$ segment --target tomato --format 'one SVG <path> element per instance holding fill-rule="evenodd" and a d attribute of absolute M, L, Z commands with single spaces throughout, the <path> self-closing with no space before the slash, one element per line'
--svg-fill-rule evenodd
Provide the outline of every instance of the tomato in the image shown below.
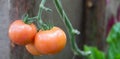
<path fill-rule="evenodd" d="M 10 38 L 13 43 L 20 45 L 25 45 L 32 42 L 33 41 L 35 36 L 37 32 L 36 26 L 33 24 L 26 24 L 21 20 L 16 20 L 10 25 L 8 33 Z"/>
<path fill-rule="evenodd" d="M 35 46 L 38 51 L 42 54 L 55 54 L 59 52 L 65 47 L 66 43 L 66 35 L 64 31 L 58 27 L 53 27 L 52 29 L 48 30 L 41 30 L 36 34 L 35 39 Z"/>
<path fill-rule="evenodd" d="M 42 55 L 40 53 L 35 47 L 33 43 L 29 43 L 31 44 L 27 44 L 25 47 L 28 52 L 33 55 L 37 55 L 35 56 L 40 55 Z"/>

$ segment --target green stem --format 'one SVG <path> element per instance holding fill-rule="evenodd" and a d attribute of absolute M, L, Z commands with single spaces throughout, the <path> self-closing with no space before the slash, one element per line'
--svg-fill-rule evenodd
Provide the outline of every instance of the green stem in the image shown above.
<path fill-rule="evenodd" d="M 43 10 L 48 11 L 48 12 L 53 10 L 50 9 L 45 7 L 45 5 L 44 7 L 46 0 L 42 0 L 39 6 L 38 17 L 37 15 L 38 21 L 40 26 L 38 27 L 42 29 L 42 30 L 46 30 L 49 29 L 49 26 L 42 21 L 42 14 Z"/>
<path fill-rule="evenodd" d="M 43 10 L 49 11 L 53 11 L 51 9 L 47 8 L 44 6 L 46 1 L 47 0 L 42 0 L 39 6 L 38 17 L 38 19 L 40 23 L 43 23 L 42 18 L 42 14 Z"/>
<path fill-rule="evenodd" d="M 23 22 L 27 24 L 28 14 L 23 18 Z"/>
<path fill-rule="evenodd" d="M 42 12 L 45 7 L 44 6 L 44 5 L 46 1 L 47 0 L 42 0 L 39 6 L 38 17 L 38 19 L 41 25 L 43 23 L 42 18 Z"/>
<path fill-rule="evenodd" d="M 38 18 L 36 17 L 30 17 L 32 18 L 27 18 L 33 20 Z"/>
<path fill-rule="evenodd" d="M 73 52 L 74 52 L 75 55 L 83 56 L 87 56 L 92 52 L 89 51 L 85 52 L 79 49 L 76 43 L 75 39 L 75 35 L 78 34 L 79 34 L 79 32 L 73 28 L 73 27 L 67 16 L 62 7 L 62 5 L 60 1 L 58 0 L 53 0 L 57 10 L 59 14 L 63 20 L 63 21 L 65 24 L 68 31 L 69 36 L 70 40 L 71 47 Z"/>

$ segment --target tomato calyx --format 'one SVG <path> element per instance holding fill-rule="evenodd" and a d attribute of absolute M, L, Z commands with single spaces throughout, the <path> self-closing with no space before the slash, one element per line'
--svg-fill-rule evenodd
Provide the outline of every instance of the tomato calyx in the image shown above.
<path fill-rule="evenodd" d="M 27 24 L 31 24 L 36 21 L 36 19 L 35 21 L 36 17 L 29 18 L 28 14 L 26 14 L 23 19 L 23 22 Z"/>
<path fill-rule="evenodd" d="M 39 30 L 49 30 L 53 28 L 53 25 L 44 23 L 41 25 L 41 29 Z"/>
<path fill-rule="evenodd" d="M 28 14 L 27 13 L 23 19 L 23 22 L 26 24 L 32 24 L 34 21 L 37 28 L 37 31 L 42 30 L 49 30 L 54 26 L 52 24 L 44 23 L 40 17 L 40 20 L 38 16 L 29 18 Z"/>

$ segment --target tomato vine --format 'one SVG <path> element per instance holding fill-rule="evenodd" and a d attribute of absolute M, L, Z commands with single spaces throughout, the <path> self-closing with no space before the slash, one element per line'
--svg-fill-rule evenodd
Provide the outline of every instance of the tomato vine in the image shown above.
<path fill-rule="evenodd" d="M 30 25 L 35 21 L 37 26 L 38 32 L 37 31 L 35 28 L 33 33 L 32 34 L 32 30 L 31 29 L 31 33 L 30 33 L 26 32 L 29 31 L 30 30 L 26 27 L 25 27 L 26 33 L 22 30 L 24 30 L 21 25 L 21 30 L 22 29 L 21 31 L 21 32 L 16 30 L 16 32 L 14 30 L 14 28 L 16 28 L 19 29 L 20 26 L 19 25 L 18 27 L 19 23 L 12 24 L 14 25 L 18 24 L 17 25 L 16 27 L 14 26 L 10 27 L 10 32 L 9 30 L 10 36 L 12 32 L 15 43 L 16 41 L 20 44 L 22 43 L 24 45 L 30 44 L 30 43 L 34 43 L 35 45 L 36 46 L 32 45 L 29 45 L 31 46 L 27 47 L 27 51 L 28 50 L 32 51 L 30 53 L 32 54 L 33 53 L 33 55 L 36 55 L 38 49 L 39 52 L 43 54 L 53 54 L 57 53 L 63 49 L 66 43 L 66 35 L 63 30 L 58 27 L 52 26 L 43 22 L 42 19 L 42 14 L 43 10 L 48 11 L 46 12 L 52 11 L 51 9 L 44 6 L 46 1 L 48 0 L 42 0 L 39 6 L 39 8 L 37 16 L 33 17 L 30 18 L 29 15 L 26 15 L 23 20 L 22 22 L 20 19 L 21 24 L 26 23 L 24 24 L 28 24 Z M 91 52 L 89 51 L 83 51 L 80 49 L 78 47 L 75 40 L 75 36 L 80 34 L 80 33 L 77 29 L 73 29 L 75 28 L 73 27 L 63 8 L 60 0 L 53 0 L 55 6 L 61 18 L 65 25 L 69 35 L 70 42 L 71 48 L 74 54 L 74 55 L 83 56 L 87 56 L 91 54 Z M 29 40 L 25 40 L 27 38 L 29 38 L 29 37 L 25 37 L 26 34 L 27 33 L 27 35 L 34 34 L 35 35 L 31 35 L 30 38 L 31 39 Z M 14 35 L 14 31 L 16 34 L 17 33 L 18 38 L 16 40 L 16 37 L 14 37 L 15 34 Z M 48 44 L 49 46 L 51 49 L 51 51 L 48 47 L 47 48 Z M 48 42 L 49 41 L 49 45 L 48 43 L 46 45 L 46 42 Z M 58 47 L 57 48 L 53 49 L 54 47 Z M 54 41 L 54 44 L 52 44 L 53 42 L 51 41 Z M 43 35 L 43 36 L 40 37 L 40 35 Z M 25 39 L 22 41 L 20 40 L 23 39 Z M 44 42 L 45 42 L 43 45 L 42 43 Z M 39 47 L 37 49 L 35 47 Z M 36 52 L 32 52 L 34 51 L 36 51 Z M 26 42 L 29 41 L 31 42 Z M 11 27 L 15 27 L 13 28 Z M 36 34 L 37 32 L 37 36 Z M 46 37 L 47 35 L 47 39 Z M 39 42 L 43 42 L 41 43 Z M 41 33 L 42 31 L 42 34 Z M 20 36 L 21 35 L 23 36 Z M 42 40 L 41 38 L 42 37 Z M 41 45 L 43 46 L 40 46 Z M 48 49 L 50 50 L 47 50 Z"/>
<path fill-rule="evenodd" d="M 107 36 L 107 41 L 109 44 L 110 45 L 108 51 L 107 58 L 106 55 L 102 52 L 97 49 L 98 48 L 85 46 L 84 45 L 85 51 L 83 51 L 80 49 L 78 47 L 75 40 L 76 39 L 75 36 L 80 34 L 80 33 L 77 29 L 73 29 L 75 28 L 73 27 L 63 8 L 60 0 L 53 0 L 55 6 L 57 11 L 58 11 L 59 14 L 61 18 L 65 25 L 69 35 L 70 42 L 71 48 L 74 54 L 75 55 L 82 56 L 86 56 L 90 59 L 96 58 L 94 59 L 98 58 L 99 59 L 107 59 L 105 58 L 110 59 L 110 58 L 113 59 L 117 59 L 115 58 L 119 59 L 120 57 L 119 51 L 120 53 L 119 48 L 120 50 L 119 45 L 119 39 L 118 41 L 120 33 L 119 31 L 120 27 L 119 28 L 120 23 L 116 23 L 111 30 L 111 33 L 110 31 L 108 38 Z M 50 11 L 52 10 L 50 9 L 45 7 L 44 5 L 46 1 L 47 0 L 42 0 L 39 6 L 39 10 L 37 18 L 41 27 L 44 29 L 44 27 L 48 27 L 45 29 L 49 29 L 49 25 L 45 24 L 46 23 L 43 23 L 42 19 L 41 15 L 42 17 L 42 12 L 43 10 Z M 114 43 L 113 40 L 116 40 Z M 114 49 L 115 47 L 116 45 L 116 49 Z M 111 56 L 112 55 L 114 56 Z"/>
<path fill-rule="evenodd" d="M 62 7 L 61 1 L 59 0 L 53 0 L 53 1 L 58 12 L 64 23 L 65 24 L 69 35 L 71 48 L 74 54 L 80 56 L 87 56 L 92 52 L 89 51 L 85 52 L 79 49 L 77 45 L 75 40 L 75 36 L 80 34 L 80 32 L 76 29 L 74 29 L 71 23 L 64 10 Z M 44 10 L 49 11 L 53 11 L 50 9 L 45 7 L 44 5 L 46 1 L 47 0 L 42 0 L 39 6 L 39 9 L 37 18 L 39 22 L 39 24 L 42 28 L 43 30 L 43 27 L 47 27 L 48 26 L 47 24 L 43 23 L 42 19 L 41 15 L 42 17 L 42 11 Z M 49 28 L 47 28 L 47 29 L 48 29 Z"/>
<path fill-rule="evenodd" d="M 77 30 L 75 29 L 74 29 L 71 23 L 64 10 L 62 7 L 61 1 L 59 0 L 53 0 L 54 3 L 58 12 L 66 26 L 66 28 L 67 28 L 70 40 L 71 48 L 74 54 L 80 56 L 87 56 L 92 52 L 89 51 L 85 52 L 79 49 L 76 43 L 75 38 L 76 33 L 77 35 L 81 33 Z"/>

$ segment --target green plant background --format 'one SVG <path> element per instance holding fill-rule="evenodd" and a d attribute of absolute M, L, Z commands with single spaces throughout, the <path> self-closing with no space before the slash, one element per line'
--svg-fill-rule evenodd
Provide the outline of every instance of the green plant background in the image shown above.
<path fill-rule="evenodd" d="M 106 41 L 108 44 L 108 48 L 106 53 L 102 51 L 101 51 L 95 47 L 85 46 L 84 45 L 84 49 L 85 51 L 89 51 L 89 50 L 93 53 L 91 55 L 86 58 L 89 59 L 120 59 L 120 23 L 118 22 L 119 23 L 115 23 L 111 29 L 108 36 Z"/>

